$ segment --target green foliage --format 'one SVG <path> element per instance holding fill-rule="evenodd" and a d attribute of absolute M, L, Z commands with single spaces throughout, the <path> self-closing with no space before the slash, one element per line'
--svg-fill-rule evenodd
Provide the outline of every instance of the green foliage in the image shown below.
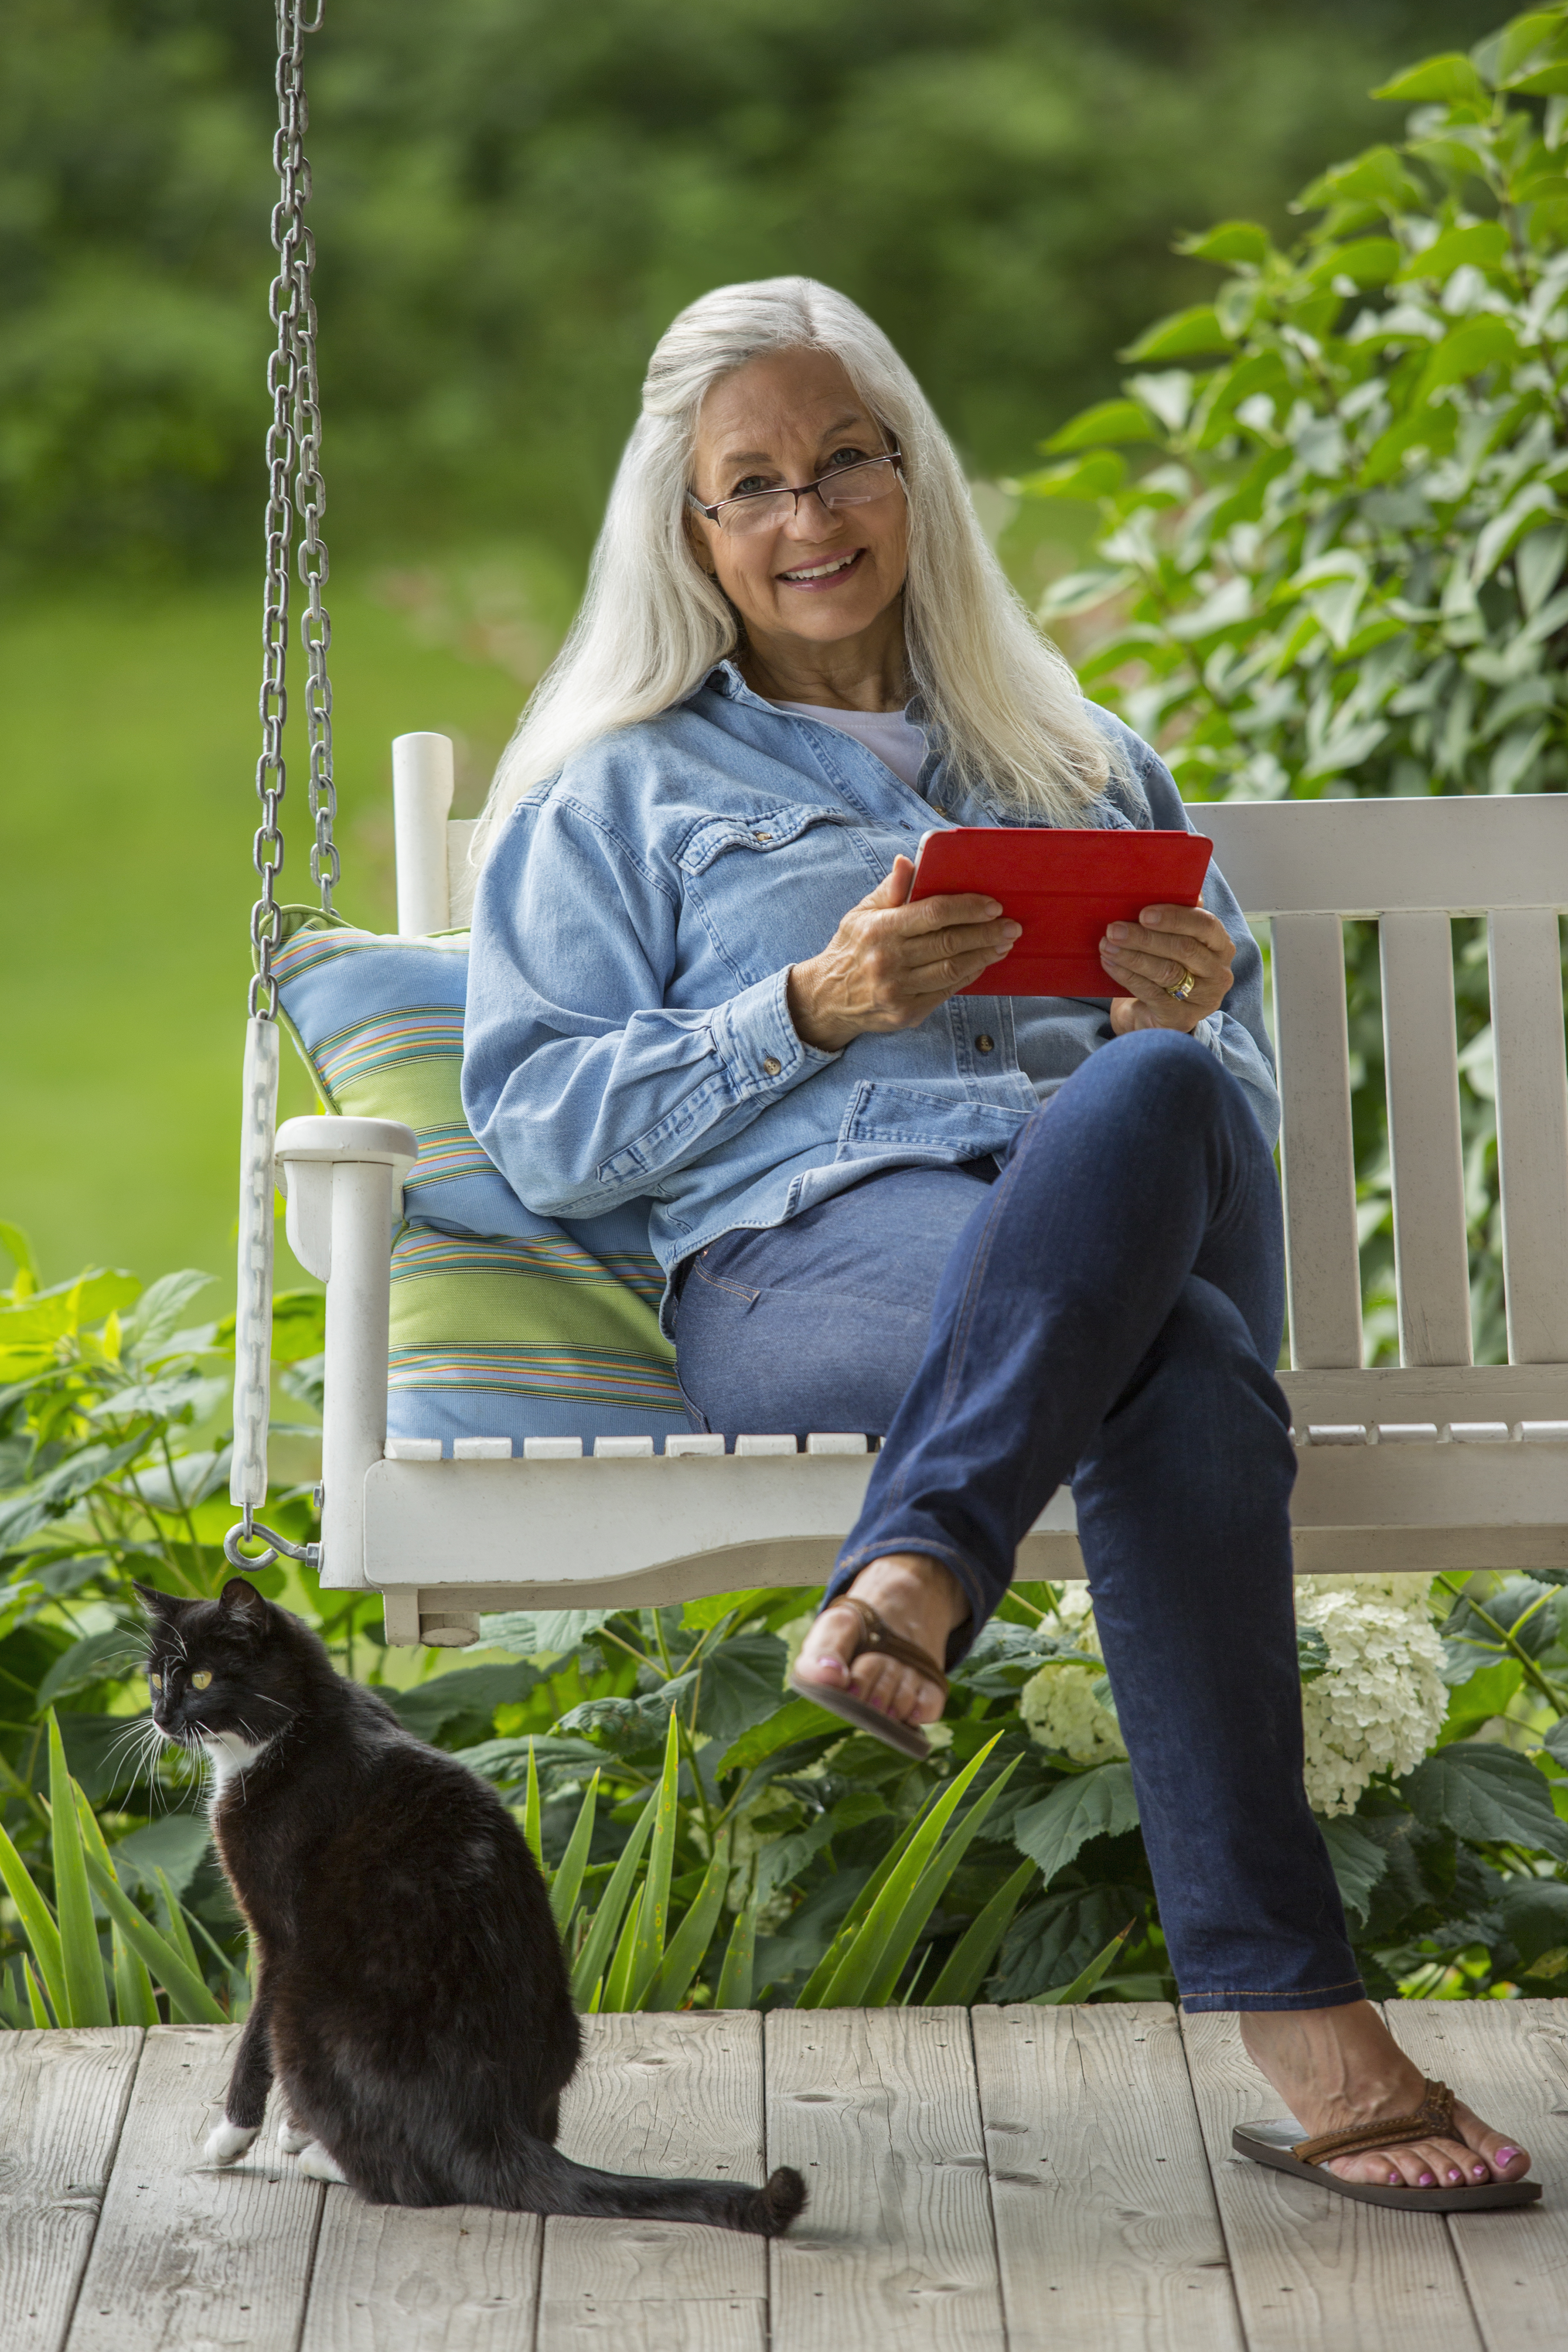
<path fill-rule="evenodd" d="M 1162 320 L 1131 345 L 1124 398 L 1072 421 L 1044 446 L 1079 454 L 1021 484 L 1026 496 L 1097 498 L 1102 518 L 1092 565 L 1055 583 L 1041 614 L 1084 634 L 1084 682 L 1163 749 L 1186 799 L 1557 791 L 1567 782 L 1568 452 L 1563 447 L 1568 370 L 1568 99 L 1554 93 L 1568 40 L 1560 5 L 1521 18 L 1467 56 L 1443 55 L 1388 83 L 1378 95 L 1413 106 L 1400 146 L 1380 145 L 1319 175 L 1298 200 L 1311 224 L 1298 243 L 1281 246 L 1260 223 L 1231 222 L 1180 248 L 1227 272 L 1212 301 Z M 1467 924 L 1458 939 L 1464 1137 L 1478 1360 L 1503 1355 L 1493 1070 L 1482 939 Z M 1394 1351 L 1392 1241 L 1375 937 L 1358 926 L 1348 957 L 1367 1335 L 1375 1358 Z M 1121 449 L 1134 435 L 1129 408 L 1141 410 L 1153 457 L 1131 476 Z"/>
<path fill-rule="evenodd" d="M 1017 1711 L 1022 1685 L 1053 1664 L 1101 1667 L 1048 1585 L 1018 1585 L 959 1667 L 929 1761 L 914 1764 L 788 1692 L 789 1636 L 816 1599 L 794 1588 L 732 1593 L 662 1610 L 504 1612 L 487 1621 L 489 1655 L 467 1665 L 381 1645 L 375 1600 L 324 1592 L 275 1570 L 257 1580 L 318 1627 L 342 1667 L 381 1686 L 407 1726 L 496 1785 L 542 1866 L 582 2009 L 1170 1998 L 1171 1986 L 1127 1764 L 1078 1765 L 1030 1738 Z M 208 2021 L 241 2013 L 247 1997 L 244 1933 L 168 1752 L 149 1758 L 132 1577 L 194 1593 L 222 1583 L 224 1381 L 214 1327 L 184 1325 L 198 1284 L 93 1276 L 46 1291 L 16 1235 L 17 1281 L 0 1298 L 0 1330 L 43 1299 L 52 1337 L 24 1324 L 0 1372 L 0 2021 Z M 1438 1586 L 1449 1709 L 1437 1746 L 1402 1781 L 1374 1779 L 1352 1815 L 1322 1823 L 1368 1981 L 1381 1993 L 1541 1989 L 1568 1969 L 1568 1576 L 1546 1570 Z M 285 1490 L 267 1508 L 303 1536 L 313 1527 L 308 1496 Z M 1303 1678 L 1333 1670 L 1322 1634 L 1302 1629 Z M 310 1334 L 284 1325 L 290 1353 Z"/>
<path fill-rule="evenodd" d="M 1349 0 L 1303 0 L 1264 13 L 1240 1 L 1113 0 L 1092 13 L 1047 0 L 800 0 L 785 12 L 757 0 L 601 0 L 590 9 L 482 0 L 335 0 L 307 51 L 330 488 L 350 537 L 397 535 L 405 561 L 433 521 L 539 533 L 575 564 L 592 531 L 652 340 L 679 306 L 714 283 L 803 268 L 846 287 L 891 331 L 982 467 L 1015 462 L 1041 393 L 1065 405 L 1098 388 L 1107 350 L 1166 299 L 1172 276 L 1162 248 L 1171 218 L 1277 205 L 1315 156 L 1362 133 L 1365 88 L 1422 23 L 1462 40 L 1486 21 L 1474 0 L 1385 0 L 1373 27 Z M 0 354 L 0 505 L 7 544 L 38 563 L 128 555 L 143 567 L 250 542 L 262 423 L 273 118 L 270 13 L 235 0 L 28 0 L 9 13 L 0 121 L 10 193 L 0 234 L 0 289 L 9 319 Z"/>

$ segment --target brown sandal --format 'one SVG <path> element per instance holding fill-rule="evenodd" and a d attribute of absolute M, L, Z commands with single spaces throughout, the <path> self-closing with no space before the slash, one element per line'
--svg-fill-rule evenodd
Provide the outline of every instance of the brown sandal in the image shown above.
<path fill-rule="evenodd" d="M 1312 2181 L 1353 2200 L 1409 2209 L 1446 2211 L 1521 2206 L 1540 2200 L 1542 2186 L 1531 2179 L 1426 2189 L 1349 2181 L 1325 2168 L 1332 2158 L 1434 2137 L 1455 2142 L 1471 2155 L 1454 2125 L 1454 2095 L 1445 2084 L 1426 2080 L 1421 2106 L 1409 2116 L 1303 2139 L 1293 2138 L 1300 2126 L 1291 2120 L 1264 2122 L 1234 2127 L 1233 2147 L 1252 2160 Z"/>
<path fill-rule="evenodd" d="M 803 1680 L 792 1670 L 787 1680 L 792 1691 L 917 1760 L 925 1760 L 931 1753 L 930 1743 L 919 1727 L 893 1719 L 850 1691 Z M 868 1651 L 881 1653 L 910 1667 L 938 1685 L 945 1703 L 950 1683 L 941 1667 L 923 1650 L 893 1632 L 872 1606 L 851 1592 L 837 1596 L 831 1606 L 847 1605 L 858 1612 L 862 1624 L 862 1638 L 849 1663 Z"/>

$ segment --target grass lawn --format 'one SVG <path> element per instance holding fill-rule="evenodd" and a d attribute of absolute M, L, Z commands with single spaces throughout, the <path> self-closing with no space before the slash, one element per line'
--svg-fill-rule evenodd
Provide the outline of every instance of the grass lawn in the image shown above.
<path fill-rule="evenodd" d="M 232 1272 L 239 1074 L 247 971 L 259 654 L 259 591 L 250 582 L 41 596 L 0 609 L 0 708 L 5 711 L 4 785 L 0 787 L 0 1214 L 30 1233 L 47 1281 L 94 1264 L 126 1266 L 148 1278 L 179 1265 L 201 1265 L 228 1283 Z M 336 903 L 351 919 L 390 929 L 393 914 L 389 744 L 395 734 L 421 728 L 452 734 L 459 743 L 459 814 L 472 813 L 521 704 L 518 634 L 431 575 L 405 574 L 389 588 L 334 578 L 330 593 L 342 877 Z M 310 898 L 298 638 L 290 650 L 289 845 L 279 896 Z M 286 1049 L 284 1114 L 313 1108 L 305 1078 Z M 280 1245 L 279 1281 L 303 1280 Z"/>

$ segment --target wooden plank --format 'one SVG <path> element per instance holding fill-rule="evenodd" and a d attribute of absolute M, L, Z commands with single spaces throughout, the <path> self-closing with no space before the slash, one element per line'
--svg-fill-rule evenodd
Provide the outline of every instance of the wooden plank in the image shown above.
<path fill-rule="evenodd" d="M 1242 2050 L 1237 2019 L 1226 2013 L 1185 2016 L 1180 2021 L 1249 2352 L 1479 2352 L 1477 2332 L 1451 2242 L 1441 2221 L 1355 2202 L 1329 2190 L 1280 2175 L 1233 2153 L 1230 2137 L 1234 2124 L 1279 2114 L 1279 2102 Z"/>
<path fill-rule="evenodd" d="M 770 2247 L 772 2352 L 997 2352 L 1004 2340 L 995 2247 L 967 2013 L 959 2008 L 773 2011 L 764 2020 L 768 2163 L 796 2165 L 809 2183 L 812 2203 L 795 2231 Z"/>
<path fill-rule="evenodd" d="M 237 2028 L 160 2027 L 148 2032 L 90 2258 L 68 2341 L 71 2352 L 181 2351 L 295 2352 L 323 2190 L 279 2156 L 270 2129 L 241 2162 L 223 2171 L 203 2164 L 201 2146 L 220 2112 Z"/>
<path fill-rule="evenodd" d="M 53 2352 L 63 2341 L 95 2231 L 142 2042 L 140 2028 L 15 2032 L 0 2037 L 0 2341 L 9 2352 Z"/>
<path fill-rule="evenodd" d="M 1282 1105 L 1282 1164 L 1287 1239 L 1287 1275 L 1292 1363 L 1305 1368 L 1359 1368 L 1362 1357 L 1361 1294 L 1357 1239 L 1342 929 L 1336 915 L 1279 917 L 1272 927 L 1272 962 L 1276 1042 Z"/>
<path fill-rule="evenodd" d="M 537 2216 L 468 2208 L 415 2210 L 368 2205 L 348 2189 L 333 2186 L 326 2191 L 300 2352 L 518 2352 L 532 2341 L 542 2223 Z"/>
<path fill-rule="evenodd" d="M 1565 1054 L 1559 919 L 1553 910 L 1530 910 L 1494 915 L 1489 924 L 1489 950 L 1510 1360 L 1520 1363 L 1568 1363 L 1568 1057 Z"/>
<path fill-rule="evenodd" d="M 576 2159 L 615 2170 L 761 2181 L 763 2176 L 762 2019 L 752 2011 L 616 2014 L 585 2018 L 584 2062 L 563 2102 L 561 2146 Z M 545 2222 L 537 2352 L 762 2352 L 766 2341 L 766 2249 L 761 2239 L 691 2224 L 553 2218 Z"/>
<path fill-rule="evenodd" d="M 1448 2223 L 1487 2352 L 1559 2352 L 1568 2338 L 1568 2000 L 1539 2000 L 1393 2002 L 1384 2011 L 1396 2039 L 1426 2074 L 1447 2082 L 1500 2128 L 1518 2132 L 1546 2191 L 1540 2206 L 1454 2218 Z"/>
<path fill-rule="evenodd" d="M 1009 2352 L 1246 2352 L 1175 2012 L 1164 2002 L 1056 2008 L 977 2006 L 973 2012 L 977 2081 L 987 2149 Z"/>
<path fill-rule="evenodd" d="M 1385 1070 L 1402 1364 L 1467 1365 L 1473 1360 L 1450 921 L 1444 913 L 1404 913 L 1387 917 L 1380 925 Z"/>
<path fill-rule="evenodd" d="M 1558 793 L 1495 798 L 1451 796 L 1347 801 L 1192 804 L 1195 828 L 1215 840 L 1216 860 L 1248 915 L 1332 912 L 1349 919 L 1374 919 L 1400 909 L 1441 909 L 1453 915 L 1538 906 L 1568 907 L 1568 798 Z"/>

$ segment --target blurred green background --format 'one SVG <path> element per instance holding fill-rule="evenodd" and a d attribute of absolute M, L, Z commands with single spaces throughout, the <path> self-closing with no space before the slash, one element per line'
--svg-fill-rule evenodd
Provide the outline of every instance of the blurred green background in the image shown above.
<path fill-rule="evenodd" d="M 1174 235 L 1238 212 L 1285 226 L 1289 197 L 1324 163 L 1399 124 L 1366 90 L 1409 58 L 1476 39 L 1494 14 L 1461 0 L 598 0 L 574 9 L 540 0 L 328 0 L 326 31 L 308 44 L 325 441 L 344 912 L 374 924 L 391 915 L 389 739 L 425 727 L 458 740 L 460 810 L 473 811 L 525 692 L 568 620 L 648 348 L 678 307 L 715 282 L 793 269 L 828 278 L 867 305 L 921 375 L 978 482 L 1024 467 L 1058 421 L 1117 382 L 1116 351 L 1153 316 L 1206 294 L 1211 273 L 1170 253 Z M 0 138 L 0 1212 L 31 1231 L 50 1279 L 89 1263 L 229 1269 L 256 753 L 274 15 L 265 0 L 3 0 Z M 1071 518 L 981 499 L 1026 593 L 1071 560 Z M 281 895 L 308 896 L 295 740 L 294 842 Z"/>

